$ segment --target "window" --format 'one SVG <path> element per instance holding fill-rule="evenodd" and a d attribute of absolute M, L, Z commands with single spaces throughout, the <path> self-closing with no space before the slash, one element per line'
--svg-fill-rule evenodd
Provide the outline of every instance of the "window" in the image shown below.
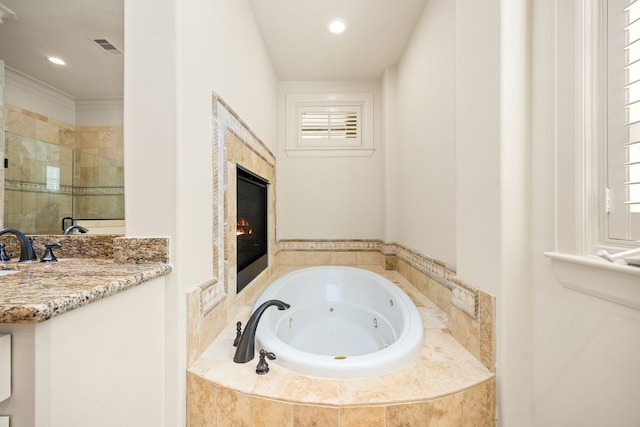
<path fill-rule="evenodd" d="M 568 8 L 558 8 L 557 37 L 554 45 L 558 47 L 575 46 L 575 55 L 568 55 L 560 49 L 557 59 L 556 100 L 559 104 L 555 121 L 560 137 L 556 146 L 556 201 L 558 226 L 555 231 L 557 251 L 544 253 L 552 259 L 555 273 L 562 285 L 573 290 L 635 308 L 640 310 L 640 269 L 620 262 L 608 262 L 594 255 L 597 249 L 605 249 L 617 253 L 632 246 L 638 246 L 640 214 L 633 212 L 627 199 L 630 195 L 630 169 L 634 134 L 640 130 L 640 117 L 633 119 L 636 113 L 636 97 L 632 74 L 635 70 L 628 68 L 626 29 L 628 16 L 625 10 L 633 2 L 629 0 L 575 0 L 575 2 L 556 2 Z M 568 19 L 575 19 L 575 31 L 561 32 Z M 576 139 L 564 139 L 564 135 L 570 135 Z"/>
<path fill-rule="evenodd" d="M 606 179 L 604 233 L 604 242 L 612 244 L 628 244 L 640 240 L 640 0 L 602 0 L 606 5 L 606 52 L 606 74 L 606 94 L 607 104 L 606 125 Z"/>
<path fill-rule="evenodd" d="M 301 146 L 321 147 L 334 146 L 360 146 L 360 122 L 361 110 L 360 106 L 350 106 L 348 107 L 326 107 L 322 108 L 314 107 L 301 107 L 299 110 L 299 127 L 298 134 L 299 138 L 298 143 Z"/>
<path fill-rule="evenodd" d="M 53 191 L 60 191 L 60 168 L 53 166 L 46 166 L 46 189 Z"/>
<path fill-rule="evenodd" d="M 640 213 L 640 1 L 636 0 L 625 8 L 626 62 L 625 66 L 626 72 L 626 100 L 628 131 L 625 147 L 627 156 L 626 169 L 627 204 L 631 213 Z"/>
<path fill-rule="evenodd" d="M 286 96 L 286 152 L 288 156 L 316 156 L 339 157 L 370 156 L 374 153 L 373 136 L 373 95 L 369 93 L 357 93 L 353 94 L 345 93 L 317 93 L 315 94 L 290 94 Z"/>

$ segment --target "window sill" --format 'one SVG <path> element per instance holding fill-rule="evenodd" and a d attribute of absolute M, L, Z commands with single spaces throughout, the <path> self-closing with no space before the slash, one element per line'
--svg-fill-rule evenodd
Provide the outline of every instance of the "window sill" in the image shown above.
<path fill-rule="evenodd" d="M 617 262 L 612 263 L 595 256 L 580 256 L 554 252 L 545 252 L 544 255 L 552 259 L 552 264 L 555 272 L 562 285 L 570 289 L 640 310 L 640 267 L 633 266 Z"/>
<path fill-rule="evenodd" d="M 309 147 L 298 147 L 296 148 L 285 148 L 285 151 L 288 157 L 372 157 L 376 148 L 364 147 L 329 147 L 325 148 Z"/>

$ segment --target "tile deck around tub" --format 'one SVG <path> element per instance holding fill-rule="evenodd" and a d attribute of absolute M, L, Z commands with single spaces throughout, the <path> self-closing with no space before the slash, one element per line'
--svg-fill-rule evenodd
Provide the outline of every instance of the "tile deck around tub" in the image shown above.
<path fill-rule="evenodd" d="M 445 328 L 448 320 L 447 316 L 397 272 L 374 268 L 369 269 L 386 277 L 401 287 L 414 300 L 420 311 L 425 329 L 424 346 L 416 360 L 409 365 L 386 374 L 367 378 L 347 379 L 333 379 L 312 377 L 298 374 L 278 365 L 277 359 L 269 362 L 270 372 L 265 375 L 257 375 L 255 371 L 258 357 L 246 364 L 237 364 L 232 361 L 236 349 L 232 345 L 236 332 L 236 321 L 246 322 L 251 313 L 251 307 L 247 306 L 231 321 L 190 368 L 189 372 L 221 387 L 252 396 L 295 403 L 344 406 L 381 405 L 426 401 L 461 391 L 491 379 L 494 375 L 453 338 Z"/>

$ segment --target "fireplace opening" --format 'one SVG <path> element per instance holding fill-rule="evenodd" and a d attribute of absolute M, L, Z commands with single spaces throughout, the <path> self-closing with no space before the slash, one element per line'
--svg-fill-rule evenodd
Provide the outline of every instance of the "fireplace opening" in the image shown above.
<path fill-rule="evenodd" d="M 238 166 L 237 171 L 237 287 L 238 294 L 245 287 L 268 266 L 267 202 L 268 182 L 256 175 Z"/>

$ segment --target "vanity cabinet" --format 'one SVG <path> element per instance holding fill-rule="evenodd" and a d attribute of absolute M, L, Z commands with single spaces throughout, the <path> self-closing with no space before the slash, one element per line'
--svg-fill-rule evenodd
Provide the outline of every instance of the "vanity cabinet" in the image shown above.
<path fill-rule="evenodd" d="M 0 323 L 0 334 L 11 334 L 12 378 L 11 396 L 0 403 L 0 416 L 11 416 L 11 427 L 111 427 L 118 426 L 155 427 L 163 425 L 164 349 L 164 277 L 156 277 L 138 285 L 44 321 L 33 323 Z"/>

